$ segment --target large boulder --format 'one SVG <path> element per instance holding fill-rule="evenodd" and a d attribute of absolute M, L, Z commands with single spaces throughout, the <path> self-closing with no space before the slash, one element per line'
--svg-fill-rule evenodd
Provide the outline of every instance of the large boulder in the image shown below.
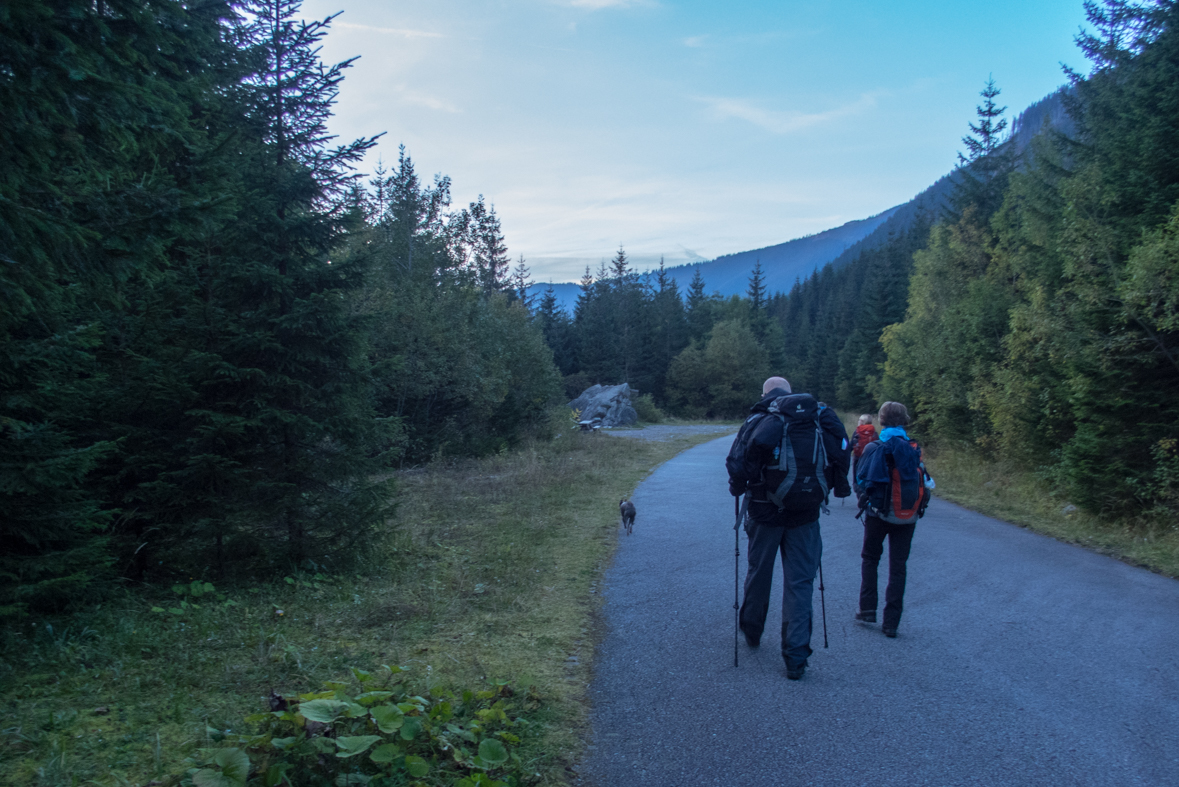
<path fill-rule="evenodd" d="M 601 418 L 601 425 L 605 427 L 626 426 L 637 423 L 638 419 L 637 413 L 631 403 L 631 396 L 639 393 L 625 384 L 610 386 L 594 385 L 584 391 L 580 396 L 569 403 L 571 409 L 580 411 L 580 421 L 590 421 L 596 418 Z"/>

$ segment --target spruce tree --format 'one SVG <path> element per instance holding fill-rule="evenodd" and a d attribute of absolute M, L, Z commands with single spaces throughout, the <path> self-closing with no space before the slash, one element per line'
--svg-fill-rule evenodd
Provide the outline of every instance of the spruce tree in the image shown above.
<path fill-rule="evenodd" d="M 177 373 L 151 340 L 168 315 L 157 310 L 175 292 L 169 281 L 171 262 L 196 234 L 194 225 L 220 211 L 218 173 L 207 164 L 212 138 L 223 123 L 217 97 L 232 90 L 232 54 L 221 38 L 221 21 L 231 12 L 224 3 L 207 3 L 191 7 L 168 1 L 86 3 L 67 0 L 50 5 L 6 4 L 0 31 L 0 224 L 0 476 L 0 609 L 7 612 L 80 600 L 94 580 L 121 566 L 112 544 L 133 507 L 112 495 L 104 480 L 126 466 L 128 401 L 117 392 L 134 390 L 136 403 L 174 392 Z M 141 408 L 136 420 L 146 420 L 148 408 Z"/>
<path fill-rule="evenodd" d="M 976 109 L 977 123 L 969 123 L 970 134 L 961 138 L 968 152 L 958 154 L 959 164 L 954 174 L 954 190 L 950 199 L 951 210 L 950 219 L 958 220 L 972 205 L 977 212 L 976 221 L 985 222 L 999 208 L 1009 175 L 1015 168 L 1015 151 L 1010 139 L 1003 135 L 1009 124 L 1003 114 L 1007 107 L 998 107 L 995 100 L 1001 92 L 990 77 L 980 94 L 984 101 Z"/>
<path fill-rule="evenodd" d="M 714 301 L 706 294 L 705 283 L 699 268 L 696 268 L 690 283 L 686 300 L 687 317 L 689 328 L 689 335 L 692 341 L 703 342 L 712 328 L 713 318 L 712 309 Z"/>
<path fill-rule="evenodd" d="M 298 20 L 298 0 L 255 0 L 247 5 L 237 34 L 254 68 L 244 81 L 243 97 L 256 141 L 241 158 L 242 187 L 246 190 L 234 228 L 225 242 L 234 257 L 215 273 L 225 301 L 226 322 L 221 326 L 221 373 L 202 390 L 205 431 L 195 447 L 205 445 L 233 470 L 235 526 L 267 545 L 281 535 L 284 548 L 268 557 L 300 564 L 307 560 L 322 561 L 364 541 L 372 533 L 388 503 L 386 486 L 371 481 L 378 467 L 369 448 L 380 443 L 371 407 L 363 322 L 349 310 L 347 295 L 363 283 L 365 257 L 334 254 L 351 220 L 342 200 L 356 177 L 352 167 L 376 141 L 370 138 L 331 148 L 326 126 L 348 61 L 326 68 L 318 59 L 319 44 L 334 16 L 315 23 Z"/>

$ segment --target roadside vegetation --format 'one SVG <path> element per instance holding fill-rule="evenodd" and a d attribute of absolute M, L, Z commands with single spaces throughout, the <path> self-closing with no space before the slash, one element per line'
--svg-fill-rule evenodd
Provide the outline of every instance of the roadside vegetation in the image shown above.
<path fill-rule="evenodd" d="M 657 442 L 575 432 L 483 459 L 449 460 L 397 474 L 402 500 L 397 514 L 356 572 L 345 575 L 306 572 L 282 578 L 217 585 L 198 575 L 172 586 L 137 587 L 67 617 L 28 618 L 6 628 L 0 648 L 0 693 L 5 719 L 0 747 L 0 785 L 146 784 L 183 773 L 185 757 L 230 735 L 249 731 L 245 716 L 268 709 L 267 696 L 315 691 L 327 680 L 351 680 L 350 667 L 376 671 L 383 664 L 407 669 L 403 684 L 414 694 L 429 697 L 449 691 L 494 690 L 498 682 L 510 681 L 515 694 L 505 704 L 526 723 L 512 731 L 523 739 L 515 753 L 536 784 L 562 784 L 579 749 L 596 632 L 597 584 L 616 539 L 619 504 L 651 469 L 687 447 L 716 436 L 698 435 Z"/>
<path fill-rule="evenodd" d="M 946 442 L 927 444 L 919 424 L 908 432 L 922 442 L 925 462 L 937 484 L 935 495 L 970 509 L 1066 542 L 1073 543 L 1171 577 L 1179 577 L 1179 528 L 1164 508 L 1145 507 L 1116 519 L 1088 513 L 1069 501 L 1066 495 L 1046 477 L 1013 464 L 984 458 L 971 446 L 956 447 Z M 840 416 L 849 434 L 854 430 L 860 412 L 841 411 Z"/>
<path fill-rule="evenodd" d="M 1143 504 L 1116 517 L 1090 513 L 1071 502 L 1067 492 L 1047 478 L 1013 464 L 981 458 L 977 451 L 938 444 L 926 451 L 928 466 L 937 483 L 936 495 L 981 513 L 1016 524 L 1063 541 L 1078 544 L 1134 565 L 1142 566 L 1171 577 L 1179 577 L 1179 528 L 1168 511 Z"/>

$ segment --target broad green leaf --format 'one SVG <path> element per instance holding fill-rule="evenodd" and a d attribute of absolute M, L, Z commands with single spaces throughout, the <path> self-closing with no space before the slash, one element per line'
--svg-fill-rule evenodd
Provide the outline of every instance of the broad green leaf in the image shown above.
<path fill-rule="evenodd" d="M 401 748 L 395 743 L 386 743 L 373 750 L 369 758 L 374 762 L 381 764 L 391 763 L 401 755 Z"/>
<path fill-rule="evenodd" d="M 244 783 L 249 774 L 250 764 L 246 753 L 236 748 L 226 748 L 218 751 L 214 757 L 213 762 L 221 767 L 223 771 L 229 778 L 236 779 Z"/>
<path fill-rule="evenodd" d="M 151 611 L 154 613 L 165 613 L 168 611 L 163 608 L 159 607 L 152 607 Z"/>
<path fill-rule="evenodd" d="M 429 772 L 430 766 L 423 758 L 411 755 L 407 755 L 405 759 L 406 768 L 412 777 L 419 778 L 426 776 Z"/>
<path fill-rule="evenodd" d="M 295 743 L 299 739 L 296 737 L 287 737 L 283 738 L 273 738 L 271 741 L 271 745 L 276 749 L 281 750 L 285 750 Z"/>
<path fill-rule="evenodd" d="M 363 684 L 371 680 L 372 676 L 370 672 L 358 668 L 352 667 L 350 669 L 357 681 Z"/>
<path fill-rule="evenodd" d="M 383 705 L 372 708 L 370 712 L 374 720 L 377 724 L 382 733 L 391 733 L 395 732 L 401 728 L 405 719 L 404 715 L 399 708 L 389 705 Z"/>
<path fill-rule="evenodd" d="M 372 780 L 371 776 L 360 774 L 345 774 L 337 777 L 334 783 L 338 787 L 363 787 L 368 784 Z"/>
<path fill-rule="evenodd" d="M 336 743 L 340 750 L 336 754 L 337 757 L 342 758 L 352 757 L 361 754 L 378 741 L 381 740 L 380 736 L 370 736 L 350 736 L 340 737 L 336 739 Z"/>
<path fill-rule="evenodd" d="M 354 702 L 348 702 L 345 711 L 345 716 L 349 718 L 359 718 L 366 717 L 368 713 L 368 709 L 361 705 Z"/>
<path fill-rule="evenodd" d="M 292 768 L 291 764 L 287 763 L 281 763 L 270 766 L 266 771 L 264 777 L 264 787 L 278 787 L 282 782 L 284 773 Z"/>
<path fill-rule="evenodd" d="M 494 739 L 485 739 L 479 744 L 478 756 L 492 767 L 496 767 L 507 762 L 509 756 L 505 747 L 501 742 Z"/>
<path fill-rule="evenodd" d="M 307 701 L 321 699 L 335 699 L 335 691 L 322 691 L 324 692 L 305 693 L 307 694 L 298 695 L 301 701 Z"/>
<path fill-rule="evenodd" d="M 415 718 L 406 718 L 400 729 L 400 737 L 405 740 L 413 740 L 421 730 L 421 722 Z"/>
<path fill-rule="evenodd" d="M 340 716 L 348 707 L 348 703 L 330 699 L 318 699 L 299 703 L 299 713 L 309 720 L 324 723 L 330 723 Z"/>
<path fill-rule="evenodd" d="M 192 782 L 195 787 L 239 787 L 239 783 L 229 780 L 222 772 L 210 769 L 200 769 L 192 777 Z"/>
<path fill-rule="evenodd" d="M 394 692 L 386 691 L 369 691 L 359 695 L 354 699 L 359 703 L 363 705 L 370 705 L 388 698 L 394 695 Z"/>

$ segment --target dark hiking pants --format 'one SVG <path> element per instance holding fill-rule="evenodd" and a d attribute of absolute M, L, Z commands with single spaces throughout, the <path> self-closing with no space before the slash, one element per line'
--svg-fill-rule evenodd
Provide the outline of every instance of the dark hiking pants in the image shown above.
<path fill-rule="evenodd" d="M 864 519 L 864 538 L 862 552 L 862 579 L 859 604 L 862 611 L 876 611 L 878 603 L 878 566 L 883 553 L 883 546 L 886 536 L 889 542 L 889 574 L 882 620 L 882 628 L 897 629 L 903 610 L 903 599 L 906 583 L 907 563 L 916 524 L 892 524 L 867 514 Z"/>
<path fill-rule="evenodd" d="M 744 600 L 740 610 L 740 625 L 743 632 L 756 639 L 761 638 L 767 616 L 775 561 L 780 552 L 784 578 L 781 651 L 788 667 L 795 667 L 804 663 L 811 654 L 812 610 L 813 585 L 822 551 L 819 521 L 792 528 L 751 525 L 747 547 L 748 561 Z"/>

